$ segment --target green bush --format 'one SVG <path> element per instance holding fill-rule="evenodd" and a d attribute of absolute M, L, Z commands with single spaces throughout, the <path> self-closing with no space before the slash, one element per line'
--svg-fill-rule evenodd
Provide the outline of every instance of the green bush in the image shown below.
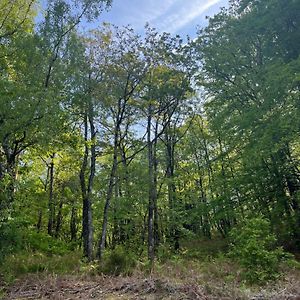
<path fill-rule="evenodd" d="M 100 271 L 105 274 L 116 275 L 131 275 L 136 265 L 136 259 L 133 253 L 131 253 L 120 246 L 118 246 L 113 250 L 108 254 L 108 255 L 103 258 L 103 261 L 100 267 Z"/>
<path fill-rule="evenodd" d="M 63 255 L 69 252 L 70 250 L 67 244 L 67 243 L 64 242 L 60 240 L 54 238 L 45 233 L 38 232 L 34 231 L 29 231 L 25 233 L 24 238 L 24 246 L 27 250 L 40 252 L 53 255 Z"/>
<path fill-rule="evenodd" d="M 169 244 L 163 244 L 158 247 L 157 257 L 158 259 L 161 263 L 164 263 L 169 260 L 175 257 L 173 250 Z"/>
<path fill-rule="evenodd" d="M 0 265 L 4 258 L 8 255 L 9 255 L 13 253 L 16 253 L 24 248 L 23 241 L 23 234 L 21 228 L 23 228 L 27 226 L 26 222 L 18 220 L 12 219 L 10 219 L 3 222 L 0 225 Z"/>
<path fill-rule="evenodd" d="M 4 282 L 9 283 L 13 282 L 17 278 L 30 273 L 61 274 L 69 274 L 73 272 L 77 273 L 80 269 L 81 265 L 80 261 L 81 257 L 81 253 L 77 252 L 73 252 L 62 256 L 58 255 L 53 255 L 49 256 L 43 253 L 37 252 L 33 253 L 27 252 L 23 253 L 19 253 L 6 256 L 3 262 L 0 266 L 0 274 L 2 275 Z"/>
<path fill-rule="evenodd" d="M 278 277 L 279 271 L 279 263 L 285 255 L 282 248 L 276 248 L 276 237 L 271 233 L 269 221 L 259 217 L 248 220 L 242 227 L 232 229 L 230 235 L 232 242 L 230 254 L 243 268 L 244 273 L 241 275 L 250 283 L 263 283 L 269 280 L 272 280 Z"/>
<path fill-rule="evenodd" d="M 0 265 L 7 255 L 16 254 L 21 251 L 32 252 L 39 252 L 44 253 L 50 255 L 63 255 L 69 252 L 72 245 L 74 244 L 68 244 L 65 242 L 54 238 L 50 236 L 46 233 L 40 232 L 36 232 L 36 228 L 30 228 L 28 223 L 25 219 L 17 218 L 12 218 L 4 222 L 0 223 Z"/>

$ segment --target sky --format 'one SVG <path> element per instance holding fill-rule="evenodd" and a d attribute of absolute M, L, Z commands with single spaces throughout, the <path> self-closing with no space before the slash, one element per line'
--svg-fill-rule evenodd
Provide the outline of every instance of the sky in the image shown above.
<path fill-rule="evenodd" d="M 147 22 L 151 25 L 150 26 L 155 28 L 160 32 L 164 31 L 183 36 L 188 35 L 193 38 L 196 34 L 196 26 L 204 27 L 207 23 L 206 16 L 212 16 L 220 10 L 220 7 L 228 7 L 228 0 L 113 0 L 112 6 L 108 12 L 103 12 L 98 22 L 108 22 L 120 26 L 131 25 L 137 32 L 142 34 L 144 26 Z"/>

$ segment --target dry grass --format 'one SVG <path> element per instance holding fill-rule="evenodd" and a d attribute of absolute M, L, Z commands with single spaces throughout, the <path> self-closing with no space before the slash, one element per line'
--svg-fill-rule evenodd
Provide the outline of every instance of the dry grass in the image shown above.
<path fill-rule="evenodd" d="M 219 245 L 209 241 L 202 241 L 194 245 L 188 245 L 187 252 L 177 256 L 172 256 L 172 260 L 167 260 L 162 263 L 157 263 L 151 274 L 146 272 L 147 266 L 139 263 L 131 276 L 113 276 L 99 275 L 99 269 L 97 264 L 85 264 L 80 261 L 80 257 L 75 257 L 62 256 L 54 265 L 52 256 L 46 266 L 46 271 L 32 274 L 23 274 L 11 286 L 6 287 L 3 280 L 2 289 L 5 293 L 4 299 L 8 300 L 43 299 L 87 299 L 106 299 L 110 300 L 121 299 L 139 299 L 150 300 L 155 299 L 176 300 L 193 299 L 219 300 L 225 299 L 248 300 L 290 300 L 294 299 L 300 300 L 300 271 L 299 264 L 290 265 L 286 264 L 283 270 L 283 276 L 277 281 L 261 287 L 257 286 L 247 286 L 242 280 L 241 269 L 217 250 L 227 245 L 220 240 Z M 21 257 L 17 257 L 13 261 L 16 271 L 23 261 L 28 265 Z M 40 261 L 34 257 L 30 257 L 34 264 L 41 265 Z M 215 250 L 214 256 L 207 255 Z M 0 279 L 0 300 L 1 298 L 1 277 Z M 63 267 L 56 267 L 63 263 Z M 70 260 L 68 264 L 66 260 Z"/>
<path fill-rule="evenodd" d="M 124 277 L 79 275 L 65 276 L 48 275 L 42 279 L 39 275 L 31 275 L 18 281 L 11 287 L 7 291 L 5 300 L 38 299 L 106 299 L 110 300 L 119 299 L 143 299 L 147 300 L 156 299 L 172 299 L 176 300 L 191 299 L 204 299 L 209 300 L 216 299 L 263 300 L 300 299 L 300 270 L 291 270 L 282 278 L 275 283 L 271 283 L 263 287 L 252 287 L 246 286 L 239 280 L 237 267 L 224 260 L 205 262 L 188 261 L 168 262 L 163 265 L 158 265 L 151 274 L 146 276 L 142 271 L 137 269 L 135 273 L 129 277 Z"/>

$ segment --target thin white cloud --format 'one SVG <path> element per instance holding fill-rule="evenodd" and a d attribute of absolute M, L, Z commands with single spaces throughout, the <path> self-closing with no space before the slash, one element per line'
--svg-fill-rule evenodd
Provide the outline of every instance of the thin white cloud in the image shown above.
<path fill-rule="evenodd" d="M 114 0 L 112 8 L 110 12 L 103 15 L 103 20 L 121 26 L 129 24 L 141 34 L 147 21 L 151 27 L 155 27 L 158 31 L 162 32 L 164 31 L 172 33 L 176 33 L 185 28 L 189 31 L 189 24 L 195 24 L 196 19 L 200 23 L 204 21 L 204 17 L 205 12 L 218 3 L 226 5 L 229 0 Z"/>
<path fill-rule="evenodd" d="M 198 1 L 193 1 L 193 3 L 183 5 L 179 9 L 175 11 L 171 11 L 165 16 L 161 16 L 153 20 L 154 24 L 162 31 L 167 31 L 171 33 L 175 33 L 190 23 L 199 16 L 201 15 L 211 7 L 222 0 L 200 0 Z"/>
<path fill-rule="evenodd" d="M 124 1 L 122 4 L 122 10 L 125 14 L 122 16 L 127 19 L 127 23 L 129 23 L 137 28 L 143 28 L 146 22 L 152 23 L 152 21 L 158 19 L 169 11 L 171 10 L 172 6 L 178 2 L 178 0 L 166 0 L 162 1 L 158 0 L 151 0 L 146 2 L 140 0 L 136 1 L 132 1 L 130 4 L 130 1 Z M 127 11 L 131 13 L 126 14 Z"/>

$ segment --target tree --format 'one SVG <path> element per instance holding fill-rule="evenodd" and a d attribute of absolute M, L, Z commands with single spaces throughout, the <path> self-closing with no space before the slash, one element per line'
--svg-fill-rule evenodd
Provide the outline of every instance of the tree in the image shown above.
<path fill-rule="evenodd" d="M 147 33 L 145 44 L 145 55 L 149 69 L 143 88 L 142 100 L 144 100 L 143 109 L 143 113 L 146 119 L 147 152 L 148 158 L 148 185 L 149 193 L 148 216 L 148 257 L 152 268 L 154 263 L 155 253 L 159 243 L 158 212 L 158 171 L 157 148 L 158 142 L 165 132 L 170 128 L 173 117 L 180 105 L 187 97 L 190 90 L 189 85 L 190 78 L 179 68 L 182 66 L 181 55 L 182 40 L 178 37 L 173 38 L 168 34 L 164 33 L 160 35 L 149 27 Z M 169 186 L 170 189 L 174 190 L 174 186 Z M 172 191 L 170 190 L 170 196 L 172 197 Z M 168 171 L 172 170 L 168 167 Z M 173 176 L 169 172 L 168 175 Z"/>
<path fill-rule="evenodd" d="M 132 124 L 130 119 L 135 111 L 135 109 L 130 102 L 143 79 L 144 71 L 145 67 L 144 63 L 140 58 L 140 41 L 130 28 L 126 28 L 123 30 L 116 29 L 111 41 L 112 52 L 107 67 L 107 72 L 105 75 L 107 81 L 106 92 L 109 96 L 105 100 L 104 109 L 108 110 L 112 125 L 111 127 L 112 137 L 112 163 L 107 190 L 104 208 L 102 228 L 98 249 L 98 256 L 101 260 L 105 246 L 108 220 L 108 211 L 113 196 L 114 186 L 117 186 L 117 170 L 121 155 L 120 150 L 122 142 L 127 139 L 128 131 L 128 127 Z M 123 154 L 123 160 L 126 159 Z"/>
<path fill-rule="evenodd" d="M 274 224 L 280 213 L 283 222 L 289 227 L 290 235 L 300 235 L 297 229 L 299 220 L 299 203 L 293 195 L 296 191 L 299 184 L 299 178 L 296 169 L 299 162 L 292 150 L 293 145 L 298 144 L 299 124 L 295 117 L 299 115 L 299 107 L 296 100 L 299 96 L 299 85 L 297 79 L 297 69 L 299 65 L 299 53 L 293 41 L 299 36 L 299 4 L 294 1 L 232 1 L 231 8 L 222 11 L 211 20 L 209 26 L 200 32 L 197 44 L 199 56 L 203 63 L 198 83 L 205 88 L 207 98 L 206 109 L 209 122 L 217 136 L 221 137 L 220 150 L 220 159 L 221 165 L 227 164 L 232 165 L 233 158 L 235 162 L 233 168 L 238 174 L 231 173 L 232 184 L 237 186 L 237 190 L 244 193 L 239 196 L 250 211 L 254 208 L 264 210 Z M 230 199 L 234 199 L 232 191 L 228 190 Z M 224 175 L 228 179 L 228 172 Z M 244 180 L 238 180 L 238 176 Z"/>

